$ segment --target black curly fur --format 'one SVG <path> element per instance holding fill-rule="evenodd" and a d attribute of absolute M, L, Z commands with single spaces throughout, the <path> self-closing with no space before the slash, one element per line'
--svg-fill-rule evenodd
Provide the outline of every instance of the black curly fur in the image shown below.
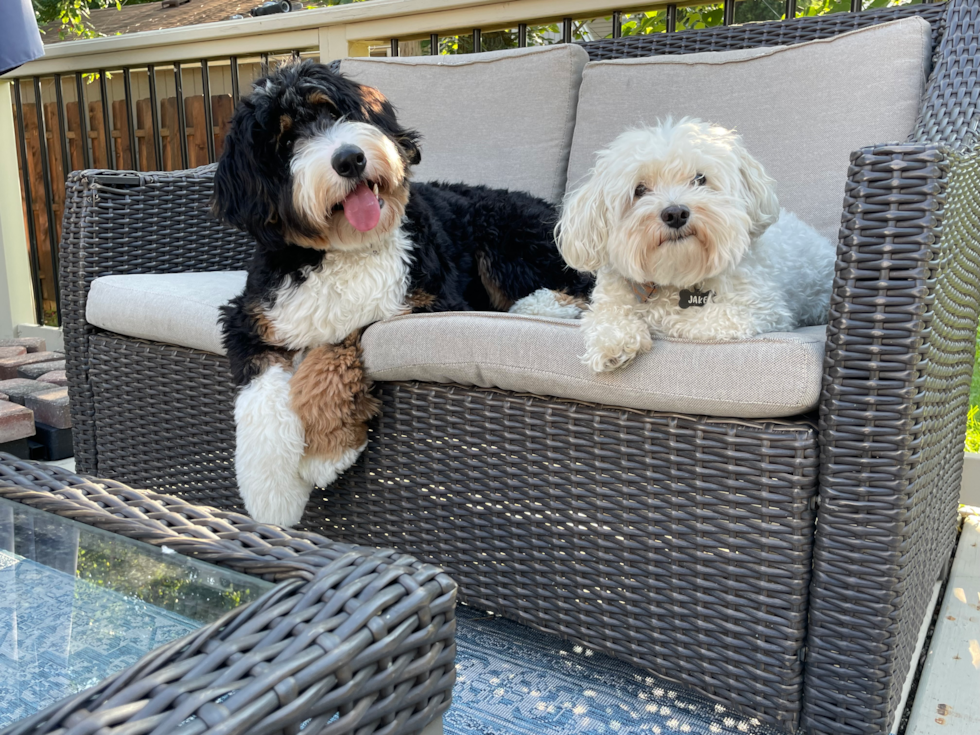
<path fill-rule="evenodd" d="M 290 162 L 295 141 L 322 131 L 340 119 L 374 125 L 394 141 L 407 166 L 420 162 L 419 134 L 401 127 L 390 103 L 377 93 L 318 63 L 307 61 L 280 69 L 255 82 L 253 94 L 242 100 L 234 115 L 216 174 L 213 205 L 216 216 L 255 237 L 256 249 L 249 270 L 245 291 L 222 310 L 223 340 L 237 385 L 244 385 L 262 370 L 262 356 L 282 350 L 265 342 L 254 314 L 275 302 L 276 292 L 288 275 L 300 281 L 302 267 L 319 265 L 325 252 L 293 244 L 286 232 L 314 236 L 309 224 L 293 210 Z M 561 291 L 585 297 L 591 286 L 591 278 L 565 268 L 552 238 L 557 215 L 555 206 L 528 194 L 460 184 L 412 183 L 402 227 L 413 244 L 408 293 L 426 294 L 423 311 L 472 310 L 499 310 L 542 287 Z M 321 91 L 328 104 L 309 105 L 309 95 Z"/>

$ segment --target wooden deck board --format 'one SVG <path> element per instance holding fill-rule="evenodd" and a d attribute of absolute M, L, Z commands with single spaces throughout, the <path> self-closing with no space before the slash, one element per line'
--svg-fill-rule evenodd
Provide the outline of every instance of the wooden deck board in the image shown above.
<path fill-rule="evenodd" d="M 905 735 L 977 735 L 980 731 L 980 516 L 972 515 L 966 517 L 939 618 L 934 632 Z"/>

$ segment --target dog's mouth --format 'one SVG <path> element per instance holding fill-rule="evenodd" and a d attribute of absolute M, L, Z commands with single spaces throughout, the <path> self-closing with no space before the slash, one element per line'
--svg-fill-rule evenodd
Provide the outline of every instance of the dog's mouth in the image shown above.
<path fill-rule="evenodd" d="M 667 245 L 677 243 L 688 239 L 694 236 L 694 228 L 686 227 L 682 229 L 672 230 L 667 231 L 663 236 L 661 241 L 661 245 Z"/>
<path fill-rule="evenodd" d="M 384 199 L 380 196 L 381 190 L 378 182 L 367 180 L 358 183 L 354 190 L 349 193 L 344 199 L 333 207 L 332 212 L 343 211 L 345 217 L 352 227 L 361 232 L 367 232 L 375 228 L 380 220 L 381 210 L 384 205 Z"/>

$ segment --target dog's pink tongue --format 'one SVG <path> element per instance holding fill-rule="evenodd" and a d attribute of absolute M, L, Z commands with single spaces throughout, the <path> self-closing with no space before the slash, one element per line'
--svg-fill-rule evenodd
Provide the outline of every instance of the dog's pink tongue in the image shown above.
<path fill-rule="evenodd" d="M 380 207 L 379 200 L 365 183 L 360 183 L 354 191 L 346 197 L 343 203 L 344 214 L 349 223 L 358 231 L 365 232 L 372 230 L 378 223 L 380 219 Z"/>

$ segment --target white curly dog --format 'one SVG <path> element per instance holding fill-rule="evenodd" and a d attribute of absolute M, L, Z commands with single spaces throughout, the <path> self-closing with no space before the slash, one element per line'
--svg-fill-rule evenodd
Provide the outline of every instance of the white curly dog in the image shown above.
<path fill-rule="evenodd" d="M 730 340 L 827 322 L 835 259 L 835 246 L 791 213 L 779 210 L 774 181 L 746 150 L 740 137 L 731 130 L 690 119 L 624 132 L 599 156 L 587 182 L 566 198 L 556 232 L 560 251 L 571 268 L 597 273 L 590 309 L 583 317 L 586 352 L 582 360 L 595 372 L 617 369 L 652 347 L 651 335 L 706 341 Z"/>

